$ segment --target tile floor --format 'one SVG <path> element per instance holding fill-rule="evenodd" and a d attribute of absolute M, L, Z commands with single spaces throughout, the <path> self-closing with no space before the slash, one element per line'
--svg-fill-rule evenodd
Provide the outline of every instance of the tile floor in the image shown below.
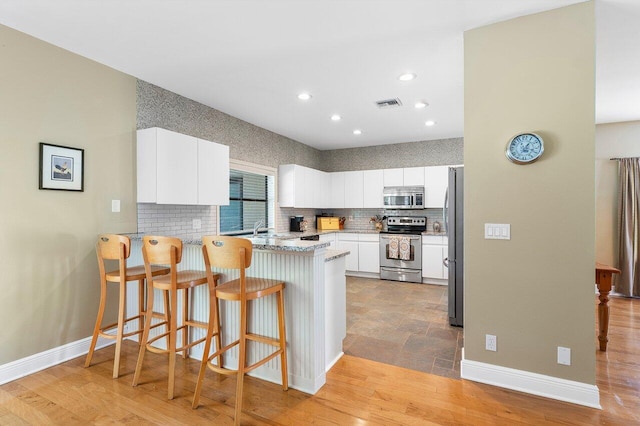
<path fill-rule="evenodd" d="M 463 346 L 463 329 L 448 325 L 447 300 L 447 286 L 407 283 L 355 277 L 347 277 L 347 336 L 343 343 L 344 352 L 350 355 L 451 378 L 460 378 L 460 368 L 461 350 Z"/>

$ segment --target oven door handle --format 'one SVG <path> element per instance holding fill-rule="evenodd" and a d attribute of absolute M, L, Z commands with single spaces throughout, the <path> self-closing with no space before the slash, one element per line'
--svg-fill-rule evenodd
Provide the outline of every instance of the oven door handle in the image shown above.
<path fill-rule="evenodd" d="M 381 270 L 388 272 L 390 272 L 400 274 L 407 274 L 405 273 L 413 274 L 417 274 L 421 273 L 421 270 L 417 269 L 399 268 L 381 267 Z"/>

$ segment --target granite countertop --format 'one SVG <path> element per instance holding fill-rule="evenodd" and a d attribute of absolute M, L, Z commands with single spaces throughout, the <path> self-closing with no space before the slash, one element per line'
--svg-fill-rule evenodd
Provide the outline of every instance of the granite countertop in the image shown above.
<path fill-rule="evenodd" d="M 325 255 L 325 262 L 331 261 L 348 255 L 351 253 L 347 250 L 327 249 Z"/>
<path fill-rule="evenodd" d="M 280 251 L 303 252 L 311 252 L 321 248 L 325 248 L 329 246 L 331 242 L 323 241 L 307 241 L 299 240 L 299 238 L 293 237 L 289 239 L 266 237 L 252 237 L 248 239 L 252 242 L 254 250 L 267 250 Z M 166 235 L 169 236 L 180 238 L 184 244 L 198 245 L 202 245 L 202 235 Z M 134 240 L 141 241 L 144 236 L 149 234 L 141 233 L 131 233 L 129 234 L 123 234 Z"/>
<path fill-rule="evenodd" d="M 429 236 L 442 236 L 446 237 L 447 235 L 447 233 L 445 232 L 436 232 L 438 233 L 431 231 L 426 231 L 422 233 L 422 235 Z"/>

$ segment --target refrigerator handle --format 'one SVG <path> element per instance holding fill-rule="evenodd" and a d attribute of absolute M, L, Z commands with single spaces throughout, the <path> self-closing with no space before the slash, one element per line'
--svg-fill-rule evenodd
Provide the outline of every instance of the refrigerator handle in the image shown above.
<path fill-rule="evenodd" d="M 448 233 L 448 204 L 449 188 L 447 187 L 445 194 L 444 204 L 443 213 L 443 220 L 445 227 L 444 231 Z"/>

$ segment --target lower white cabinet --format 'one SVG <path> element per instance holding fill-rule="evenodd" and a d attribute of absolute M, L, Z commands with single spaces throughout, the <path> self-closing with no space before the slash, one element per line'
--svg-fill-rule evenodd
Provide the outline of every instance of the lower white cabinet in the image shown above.
<path fill-rule="evenodd" d="M 339 249 L 348 250 L 351 252 L 346 259 L 346 271 L 358 272 L 379 273 L 379 238 L 378 234 L 348 233 L 337 233 L 337 246 Z"/>
<path fill-rule="evenodd" d="M 358 271 L 360 272 L 379 273 L 380 264 L 379 261 L 379 234 L 359 234 L 358 255 Z"/>
<path fill-rule="evenodd" d="M 448 255 L 448 248 L 446 236 L 423 236 L 422 253 L 422 277 L 442 280 L 448 278 L 448 269 L 444 266 L 443 261 Z"/>

